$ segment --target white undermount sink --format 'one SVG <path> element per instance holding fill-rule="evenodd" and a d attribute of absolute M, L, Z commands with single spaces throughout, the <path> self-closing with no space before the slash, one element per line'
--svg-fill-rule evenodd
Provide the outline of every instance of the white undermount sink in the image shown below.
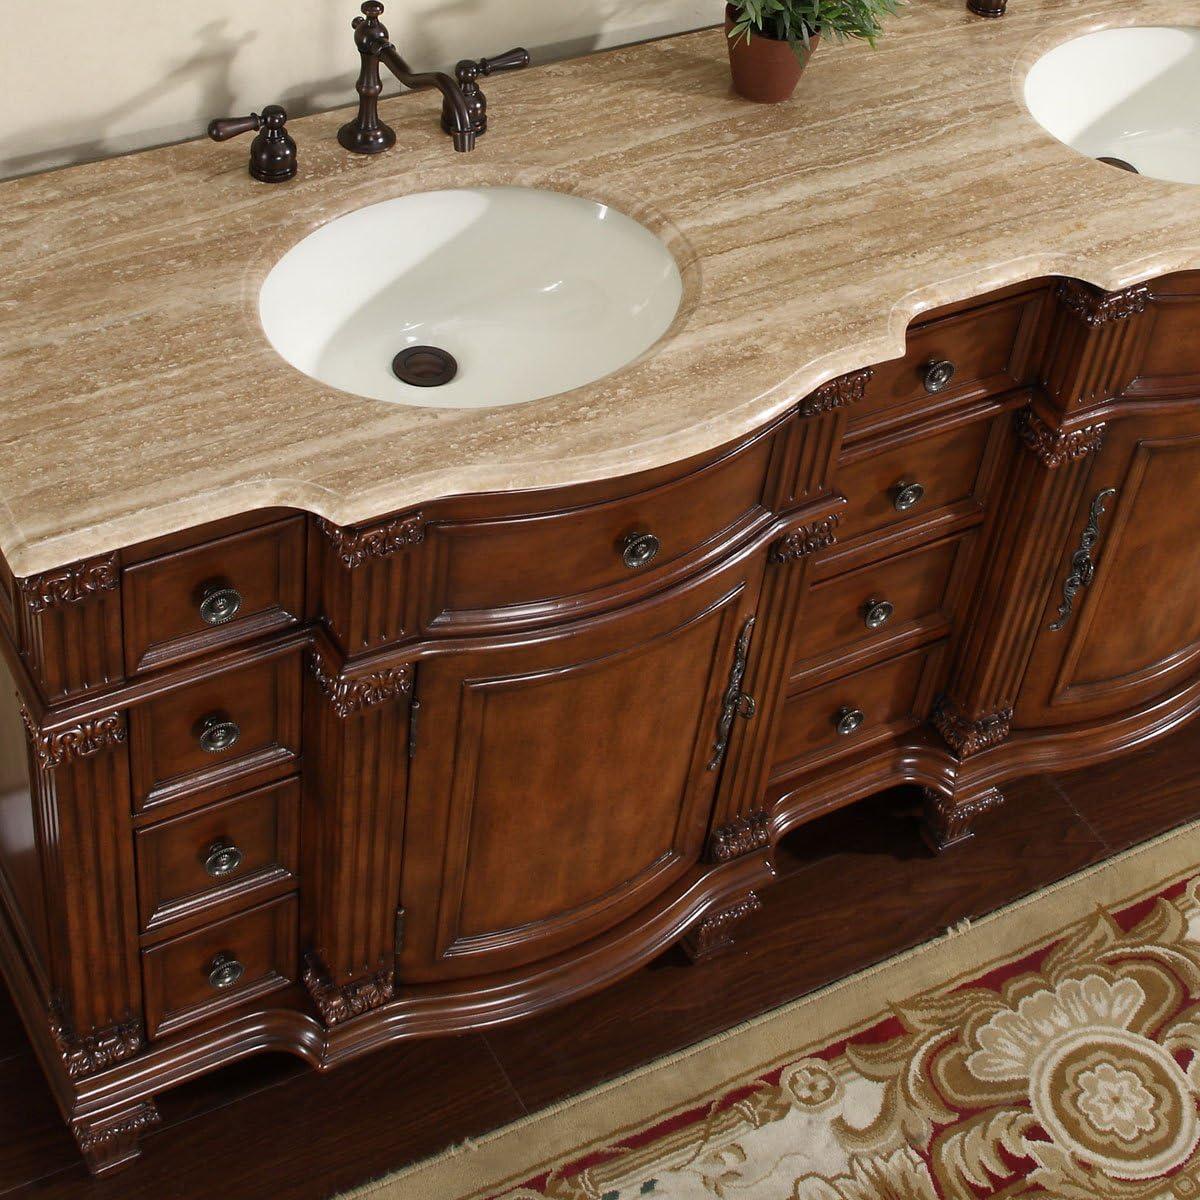
<path fill-rule="evenodd" d="M 1025 80 L 1025 99 L 1033 117 L 1056 138 L 1089 157 L 1121 159 L 1143 175 L 1177 182 L 1200 183 L 1200 29 L 1193 27 L 1134 26 L 1094 32 L 1059 45 L 1037 61 Z"/>
<path fill-rule="evenodd" d="M 680 307 L 683 289 L 679 266 L 665 243 L 638 222 L 608 206 L 562 193 L 513 186 L 417 193 L 365 207 L 329 222 L 289 250 L 268 274 L 258 298 L 262 327 L 277 352 L 300 371 L 333 388 L 382 401 L 441 408 L 481 408 L 515 404 L 555 395 L 600 379 L 639 358 L 668 331 Z M 416 383 L 398 379 L 393 361 L 409 350 L 399 369 Z"/>

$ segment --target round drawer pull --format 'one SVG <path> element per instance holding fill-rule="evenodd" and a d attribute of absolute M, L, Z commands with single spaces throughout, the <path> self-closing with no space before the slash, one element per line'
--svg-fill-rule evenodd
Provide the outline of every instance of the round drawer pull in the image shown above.
<path fill-rule="evenodd" d="M 220 626 L 233 620 L 238 614 L 242 606 L 243 598 L 235 588 L 224 586 L 214 585 L 205 589 L 200 602 L 199 609 L 202 620 L 210 626 Z"/>
<path fill-rule="evenodd" d="M 953 380 L 956 368 L 954 363 L 948 360 L 935 360 L 926 364 L 922 369 L 922 380 L 927 393 L 936 394 L 946 389 Z"/>
<path fill-rule="evenodd" d="M 906 512 L 914 508 L 925 498 L 926 488 L 921 483 L 902 481 L 895 486 L 893 504 L 896 511 L 901 512 Z"/>
<path fill-rule="evenodd" d="M 219 990 L 228 990 L 240 982 L 244 975 L 245 971 L 244 965 L 231 955 L 227 954 L 219 954 L 211 962 L 208 973 L 208 981 L 213 988 Z"/>
<path fill-rule="evenodd" d="M 894 615 L 895 610 L 893 604 L 885 600 L 869 599 L 864 607 L 864 622 L 867 628 L 873 630 L 879 629 L 888 623 Z"/>
<path fill-rule="evenodd" d="M 622 560 L 629 569 L 639 569 L 646 566 L 656 558 L 661 547 L 659 539 L 653 534 L 646 532 L 641 532 L 628 535 L 622 544 Z"/>
<path fill-rule="evenodd" d="M 208 847 L 203 861 L 207 874 L 213 878 L 220 879 L 230 875 L 239 869 L 243 861 L 243 853 L 236 845 L 228 841 L 217 841 Z"/>
<path fill-rule="evenodd" d="M 213 714 L 203 720 L 199 736 L 200 747 L 207 753 L 218 754 L 230 749 L 240 738 L 240 729 L 236 722 Z"/>
<path fill-rule="evenodd" d="M 842 736 L 850 736 L 859 731 L 865 723 L 866 717 L 865 713 L 861 710 L 848 707 L 844 707 L 836 714 L 835 721 L 838 734 Z"/>

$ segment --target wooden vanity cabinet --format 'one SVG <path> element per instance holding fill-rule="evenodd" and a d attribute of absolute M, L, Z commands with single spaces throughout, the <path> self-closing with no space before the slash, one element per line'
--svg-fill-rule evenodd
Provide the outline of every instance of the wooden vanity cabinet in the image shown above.
<path fill-rule="evenodd" d="M 927 315 L 910 330 L 905 356 L 830 380 L 768 424 L 704 456 L 633 476 L 551 491 L 450 498 L 346 528 L 298 511 L 250 513 L 22 579 L 0 564 L 0 642 L 12 700 L 0 706 L 0 963 L 58 1101 L 93 1171 L 108 1171 L 136 1156 L 139 1135 L 155 1123 L 154 1093 L 259 1050 L 289 1050 L 322 1071 L 398 1038 L 448 1034 L 525 1016 L 606 985 L 676 942 L 696 960 L 724 950 L 772 877 L 775 843 L 816 815 L 897 783 L 923 788 L 925 834 L 936 849 L 968 837 L 1009 779 L 1031 770 L 1071 769 L 1163 735 L 1200 709 L 1200 619 L 1193 599 L 1200 525 L 1191 496 L 1200 463 L 1200 282 L 1190 273 L 1108 294 L 1072 280 L 1036 280 Z"/>

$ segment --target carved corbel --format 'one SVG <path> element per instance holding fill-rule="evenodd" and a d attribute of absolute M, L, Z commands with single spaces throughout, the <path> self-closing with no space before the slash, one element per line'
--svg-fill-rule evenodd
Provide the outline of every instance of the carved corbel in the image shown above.
<path fill-rule="evenodd" d="M 770 822 L 767 812 L 756 811 L 738 817 L 713 831 L 709 846 L 709 860 L 714 863 L 723 863 L 767 848 L 770 844 Z"/>
<path fill-rule="evenodd" d="M 125 742 L 127 735 L 127 724 L 124 712 L 120 711 L 83 720 L 71 726 L 44 730 L 38 724 L 23 701 L 19 701 L 19 711 L 39 767 L 44 770 L 50 770 L 80 758 L 92 756 Z"/>
<path fill-rule="evenodd" d="M 344 719 L 358 712 L 394 700 L 411 692 L 413 679 L 413 668 L 408 664 L 355 677 L 343 675 L 328 657 L 316 646 L 309 650 L 307 661 L 310 672 L 337 715 Z"/>
<path fill-rule="evenodd" d="M 1042 464 L 1049 469 L 1056 469 L 1066 463 L 1079 460 L 1099 451 L 1102 446 L 1106 427 L 1104 422 L 1071 430 L 1052 429 L 1029 408 L 1019 410 L 1016 416 L 1017 433 L 1025 447 L 1038 457 Z"/>
<path fill-rule="evenodd" d="M 772 546 L 769 557 L 771 562 L 778 564 L 789 563 L 815 554 L 833 545 L 836 541 L 836 528 L 841 519 L 839 514 L 833 513 L 820 520 L 801 527 L 786 535 Z"/>
<path fill-rule="evenodd" d="M 50 1032 L 70 1078 L 77 1079 L 101 1072 L 140 1053 L 147 1046 L 141 1021 L 133 1019 L 123 1023 L 95 1030 L 83 1036 L 77 1036 L 57 1009 L 51 1016 Z"/>
<path fill-rule="evenodd" d="M 998 789 L 992 788 L 969 801 L 956 804 L 953 798 L 929 789 L 925 789 L 922 831 L 926 841 L 934 851 L 939 852 L 972 838 L 974 822 L 981 816 L 1000 807 L 1006 799 Z"/>
<path fill-rule="evenodd" d="M 352 1019 L 387 1004 L 395 997 L 394 972 L 385 968 L 339 986 L 332 981 L 329 974 L 316 955 L 308 954 L 303 981 L 326 1026 L 333 1026 Z"/>
<path fill-rule="evenodd" d="M 383 559 L 423 542 L 425 525 L 421 516 L 417 514 L 358 531 L 341 528 L 322 518 L 317 518 L 318 527 L 329 541 L 339 562 L 347 569 L 356 569 L 372 559 Z"/>
<path fill-rule="evenodd" d="M 21 579 L 18 584 L 24 603 L 31 614 L 38 615 L 51 609 L 79 603 L 98 593 L 116 589 L 119 583 L 118 555 L 111 554 L 72 564 L 54 571 Z"/>
<path fill-rule="evenodd" d="M 756 892 L 750 891 L 737 901 L 715 910 L 704 916 L 683 939 L 682 945 L 686 954 L 695 962 L 703 961 L 731 948 L 734 943 L 734 930 L 738 924 L 763 907 Z"/>
<path fill-rule="evenodd" d="M 802 401 L 799 407 L 800 417 L 815 417 L 840 408 L 847 407 L 862 400 L 869 382 L 873 376 L 873 371 L 870 367 L 851 372 L 827 382 Z"/>
<path fill-rule="evenodd" d="M 1061 306 L 1091 328 L 1096 328 L 1110 323 L 1127 319 L 1145 312 L 1152 297 L 1148 285 L 1140 284 L 1115 292 L 1109 293 L 1077 280 L 1064 280 L 1059 285 L 1057 296 Z"/>
<path fill-rule="evenodd" d="M 1013 710 L 1008 708 L 977 719 L 969 718 L 962 714 L 948 697 L 943 696 L 938 702 L 932 717 L 933 723 L 944 740 L 960 759 L 965 759 L 1006 740 L 1012 731 Z"/>

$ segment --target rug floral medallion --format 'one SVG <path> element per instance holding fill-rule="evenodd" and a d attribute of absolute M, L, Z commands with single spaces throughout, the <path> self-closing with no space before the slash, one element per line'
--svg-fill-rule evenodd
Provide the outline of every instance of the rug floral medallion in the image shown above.
<path fill-rule="evenodd" d="M 623 1123 L 620 1091 L 608 1094 L 609 1136 L 578 1142 L 523 1176 L 509 1174 L 499 1186 L 413 1194 L 513 1200 L 975 1200 L 981 1197 L 1053 1197 L 1062 1200 L 1200 1200 L 1200 867 L 1123 907 L 1076 903 L 1084 915 L 1027 945 L 1009 929 L 1004 956 L 977 955 L 986 970 L 944 978 L 938 987 L 875 1007 L 875 1017 L 823 1044 L 807 1042 L 802 1001 L 792 1013 L 795 1050 L 727 1080 L 725 1084 L 633 1123 Z M 706 1049 L 719 1063 L 722 1046 Z M 968 936 L 987 936 L 977 925 Z"/>

